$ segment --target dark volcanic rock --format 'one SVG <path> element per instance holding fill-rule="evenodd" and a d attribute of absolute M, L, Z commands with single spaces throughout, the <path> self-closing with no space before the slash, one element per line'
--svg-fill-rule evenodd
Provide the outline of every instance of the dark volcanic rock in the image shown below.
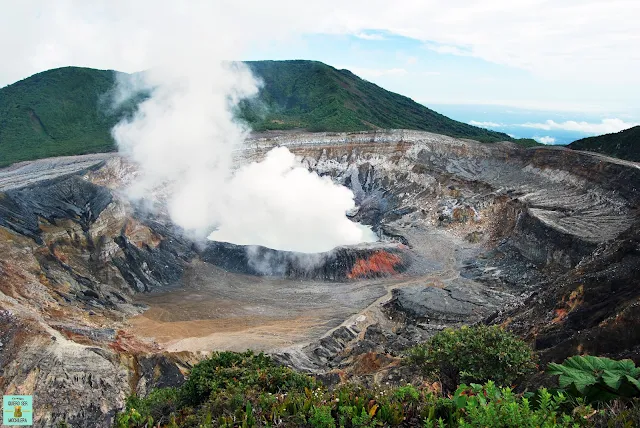
<path fill-rule="evenodd" d="M 620 358 L 631 358 L 640 364 L 640 261 L 640 222 L 636 224 L 618 240 L 601 244 L 592 255 L 588 257 L 567 273 L 559 277 L 531 297 L 520 306 L 493 319 L 492 323 L 505 323 L 514 331 L 528 338 L 540 354 L 542 362 L 559 362 L 572 355 L 585 353 Z"/>
<path fill-rule="evenodd" d="M 83 230 L 88 230 L 89 226 L 112 201 L 111 191 L 103 187 L 97 186 L 77 176 L 71 176 L 16 190 L 10 190 L 0 195 L 0 225 L 7 227 L 19 233 L 32 238 L 41 244 L 39 218 L 43 218 L 51 223 L 55 223 L 56 219 L 70 219 L 80 224 Z"/>
<path fill-rule="evenodd" d="M 229 271 L 254 275 L 337 281 L 359 278 L 369 278 L 392 275 L 403 272 L 410 263 L 410 258 L 403 248 L 394 244 L 388 245 L 383 244 L 366 246 L 340 247 L 325 253 L 316 253 L 310 254 L 275 250 L 258 246 L 244 246 L 221 242 L 210 242 L 201 253 L 201 259 Z"/>
<path fill-rule="evenodd" d="M 137 387 L 137 393 L 143 395 L 156 388 L 177 387 L 184 383 L 185 377 L 174 360 L 167 356 L 162 354 L 151 354 L 138 357 L 138 373 L 140 377 Z"/>
<path fill-rule="evenodd" d="M 553 265 L 568 269 L 576 265 L 583 258 L 593 252 L 598 244 L 578 238 L 574 235 L 564 233 L 546 224 L 526 211 L 522 211 L 518 217 L 514 231 L 509 241 L 524 256 L 529 260 L 542 265 Z"/>
<path fill-rule="evenodd" d="M 183 274 L 185 261 L 177 256 L 172 251 L 171 243 L 166 243 L 163 240 L 158 247 L 154 248 L 147 246 L 140 248 L 128 241 L 126 237 L 120 236 L 114 239 L 124 253 L 124 258 L 114 258 L 113 262 L 117 267 L 124 278 L 134 289 L 140 292 L 145 291 L 149 291 L 169 285 L 173 285 L 177 284 Z"/>
<path fill-rule="evenodd" d="M 452 324 L 478 321 L 492 312 L 506 301 L 506 297 L 498 293 L 490 293 L 486 290 L 478 289 L 473 282 L 461 278 L 453 281 L 441 288 L 430 286 L 411 286 L 393 290 L 393 298 L 386 306 L 388 311 L 408 317 L 421 322 L 441 324 L 441 323 Z"/>

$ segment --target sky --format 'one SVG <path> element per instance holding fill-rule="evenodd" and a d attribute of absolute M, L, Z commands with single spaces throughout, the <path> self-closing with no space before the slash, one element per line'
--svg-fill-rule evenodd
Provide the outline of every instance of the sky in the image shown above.
<path fill-rule="evenodd" d="M 211 44 L 222 59 L 314 59 L 350 71 L 389 90 L 400 93 L 455 119 L 550 144 L 561 144 L 586 136 L 619 131 L 640 123 L 640 13 L 638 0 L 497 0 L 469 1 L 413 0 L 289 1 L 225 0 L 178 2 L 142 0 L 134 1 L 22 0 L 0 0 L 0 46 L 4 60 L 0 70 L 0 87 L 38 72 L 58 66 L 75 65 L 134 72 L 154 66 L 154 49 L 164 45 L 178 53 L 187 37 L 171 37 L 177 34 L 187 34 Z"/>

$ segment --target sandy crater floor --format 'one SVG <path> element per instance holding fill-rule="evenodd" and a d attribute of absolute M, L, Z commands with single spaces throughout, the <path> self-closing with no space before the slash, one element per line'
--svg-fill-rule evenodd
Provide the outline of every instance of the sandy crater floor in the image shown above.
<path fill-rule="evenodd" d="M 380 306 L 390 299 L 392 289 L 412 285 L 439 286 L 458 277 L 461 258 L 479 251 L 479 247 L 461 240 L 444 231 L 407 228 L 404 232 L 412 246 L 415 260 L 408 272 L 391 278 L 346 282 L 327 282 L 277 279 L 230 273 L 203 262 L 193 262 L 184 275 L 181 288 L 159 293 L 138 295 L 137 302 L 147 305 L 150 309 L 128 321 L 137 335 L 151 339 L 169 351 L 254 350 L 273 350 L 308 343 L 321 337 L 360 313 L 378 319 Z"/>

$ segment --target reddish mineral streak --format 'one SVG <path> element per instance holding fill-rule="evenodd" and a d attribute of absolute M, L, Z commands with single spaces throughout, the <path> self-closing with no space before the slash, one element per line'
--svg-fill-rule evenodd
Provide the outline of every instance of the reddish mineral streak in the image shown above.
<path fill-rule="evenodd" d="M 385 251 L 377 251 L 369 257 L 365 259 L 358 259 L 347 276 L 350 279 L 371 277 L 377 274 L 397 274 L 395 267 L 401 263 L 401 258 L 394 254 L 389 253 Z"/>

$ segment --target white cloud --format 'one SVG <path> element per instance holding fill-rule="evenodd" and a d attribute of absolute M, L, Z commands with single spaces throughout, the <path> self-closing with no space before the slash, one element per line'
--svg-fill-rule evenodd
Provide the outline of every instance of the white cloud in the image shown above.
<path fill-rule="evenodd" d="M 356 31 L 363 28 L 378 29 L 423 41 L 428 48 L 436 52 L 477 57 L 491 62 L 524 69 L 548 77 L 571 81 L 608 82 L 640 82 L 640 56 L 636 54 L 640 31 L 637 23 L 640 18 L 640 4 L 635 0 L 565 0 L 561 1 L 543 0 L 461 0 L 453 3 L 445 0 L 408 0 L 391 3 L 385 0 L 370 0 L 364 8 L 358 1 L 339 6 L 337 17 L 347 30 Z"/>
<path fill-rule="evenodd" d="M 522 127 L 546 130 L 557 130 L 572 131 L 595 135 L 619 132 L 637 125 L 636 123 L 629 123 L 617 118 L 608 118 L 603 120 L 599 123 L 591 123 L 583 121 L 567 121 L 559 123 L 552 120 L 548 120 L 542 123 L 526 123 L 518 125 Z"/>
<path fill-rule="evenodd" d="M 547 145 L 552 145 L 555 143 L 556 139 L 550 136 L 546 136 L 538 137 L 540 136 L 535 136 L 534 139 L 540 143 Z"/>
<path fill-rule="evenodd" d="M 418 62 L 418 58 L 415 56 L 408 56 L 406 59 L 406 64 L 409 65 L 413 65 L 417 63 Z"/>
<path fill-rule="evenodd" d="M 462 56 L 472 56 L 473 54 L 471 50 L 456 46 L 450 45 L 441 45 L 433 43 L 428 42 L 424 44 L 426 48 L 441 54 L 448 54 Z"/>
<path fill-rule="evenodd" d="M 484 122 L 472 120 L 468 123 L 474 126 L 486 128 L 497 128 L 502 127 L 505 125 L 499 123 L 487 121 L 488 122 Z"/>
<path fill-rule="evenodd" d="M 372 233 L 349 220 L 344 213 L 354 207 L 352 192 L 297 165 L 294 155 L 283 149 L 270 152 L 265 161 L 234 169 L 234 152 L 244 141 L 249 131 L 234 120 L 233 109 L 241 99 L 256 94 L 259 85 L 245 65 L 224 60 L 238 58 L 248 45 L 261 42 L 262 38 L 283 37 L 302 29 L 287 21 L 292 17 L 277 17 L 261 22 L 255 18 L 261 13 L 269 13 L 271 5 L 256 2 L 255 10 L 242 0 L 227 3 L 223 7 L 209 0 L 182 2 L 106 0 L 87 2 L 76 0 L 42 1 L 26 0 L 0 6 L 0 48 L 6 45 L 5 34 L 5 12 L 17 19 L 18 24 L 9 22 L 16 33 L 23 30 L 32 50 L 20 52 L 9 46 L 7 53 L 12 69 L 4 66 L 0 69 L 14 72 L 65 65 L 82 65 L 126 70 L 149 69 L 138 80 L 119 88 L 125 91 L 145 86 L 154 89 L 132 118 L 122 121 L 112 131 L 120 152 L 138 165 L 140 173 L 127 193 L 132 199 L 151 196 L 160 186 L 172 221 L 196 236 L 207 236 L 215 227 L 222 238 L 235 242 L 267 245 L 276 248 L 311 252 L 327 250 L 333 246 L 373 239 Z M 14 16 L 22 9 L 23 16 Z"/>
<path fill-rule="evenodd" d="M 419 40 L 435 51 L 477 57 L 490 62 L 516 67 L 559 80 L 640 84 L 640 56 L 636 53 L 640 37 L 640 3 L 636 0 L 563 0 L 463 0 L 453 3 L 447 0 L 399 0 L 393 3 L 386 0 L 330 0 L 315 2 L 239 0 L 232 2 L 194 0 L 186 3 L 161 0 L 96 0 L 89 2 L 78 0 L 24 0 L 20 1 L 0 0 L 0 47 L 6 60 L 0 70 L 0 86 L 47 68 L 72 64 L 132 71 L 149 67 L 144 41 L 159 35 L 191 30 L 183 18 L 187 16 L 196 23 L 214 20 L 221 29 L 230 29 L 234 37 L 211 39 L 207 29 L 200 34 L 212 44 L 224 44 L 232 48 L 228 59 L 237 58 L 248 40 L 255 46 L 307 34 L 350 34 L 370 39 L 398 35 Z M 243 34 L 238 28 L 252 28 Z"/>
<path fill-rule="evenodd" d="M 355 36 L 355 37 L 366 40 L 375 41 L 381 40 L 385 40 L 384 36 L 380 34 L 372 33 L 361 32 L 353 35 Z"/>
<path fill-rule="evenodd" d="M 540 112 L 546 111 L 557 112 L 567 112 L 603 114 L 602 106 L 598 105 L 592 105 L 581 103 L 551 101 L 548 99 L 534 100 L 513 98 L 515 99 L 502 98 L 498 99 L 486 98 L 473 98 L 469 95 L 465 93 L 465 98 L 460 98 L 452 99 L 451 97 L 443 98 L 435 98 L 415 97 L 421 104 L 428 105 L 432 104 L 451 105 L 466 105 L 512 107 L 520 109 L 527 109 Z"/>
<path fill-rule="evenodd" d="M 320 177 L 314 172 L 310 172 L 296 161 L 295 157 L 285 146 L 271 150 L 263 161 L 251 163 L 240 168 L 226 185 L 225 197 L 211 199 L 211 209 L 204 211 L 217 213 L 216 217 L 221 226 L 208 237 L 213 240 L 248 245 L 259 245 L 282 250 L 292 250 L 310 253 L 328 251 L 338 245 L 347 245 L 376 240 L 376 235 L 368 228 L 352 222 L 344 214 L 355 207 L 353 193 L 347 188 L 333 183 L 329 177 Z M 200 201 L 207 187 L 203 187 L 200 198 L 191 199 Z M 179 209 L 188 210 L 186 206 L 179 204 Z"/>

